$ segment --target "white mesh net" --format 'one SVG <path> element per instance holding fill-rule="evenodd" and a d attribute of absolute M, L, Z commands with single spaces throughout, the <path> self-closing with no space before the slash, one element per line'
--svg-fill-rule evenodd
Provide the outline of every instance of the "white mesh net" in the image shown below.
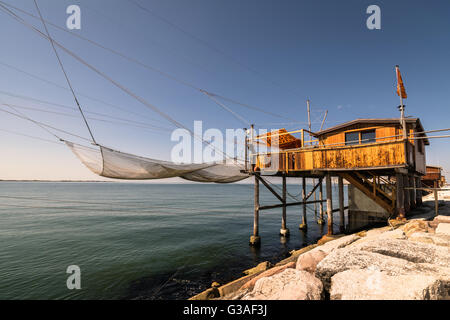
<path fill-rule="evenodd" d="M 170 162 L 141 157 L 117 151 L 101 146 L 97 149 L 86 147 L 66 141 L 66 144 L 85 166 L 98 175 L 110 178 L 132 180 L 161 179 L 175 177 L 180 177 L 187 180 L 199 182 L 206 182 L 229 183 L 240 181 L 249 176 L 240 172 L 244 168 L 237 164 L 221 164 L 217 163 L 195 164 L 177 164 Z"/>

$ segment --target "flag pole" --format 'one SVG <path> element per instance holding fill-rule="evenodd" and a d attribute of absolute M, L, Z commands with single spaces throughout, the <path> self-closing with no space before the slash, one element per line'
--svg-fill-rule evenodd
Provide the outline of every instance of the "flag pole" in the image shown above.
<path fill-rule="evenodd" d="M 398 92 L 400 99 L 400 105 L 401 119 L 401 123 L 403 130 L 403 139 L 407 140 L 406 122 L 404 114 L 405 105 L 404 107 L 402 93 L 400 86 L 400 81 L 399 76 L 400 74 L 399 67 L 397 64 L 396 66 L 397 84 L 398 88 Z"/>

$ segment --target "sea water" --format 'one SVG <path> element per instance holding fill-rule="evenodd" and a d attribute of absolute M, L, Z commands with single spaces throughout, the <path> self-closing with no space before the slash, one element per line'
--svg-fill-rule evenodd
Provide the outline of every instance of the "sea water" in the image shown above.
<path fill-rule="evenodd" d="M 326 226 L 317 225 L 313 204 L 308 206 L 308 230 L 304 232 L 298 229 L 302 214 L 301 206 L 287 207 L 287 224 L 292 234 L 287 240 L 279 236 L 281 224 L 281 208 L 260 211 L 260 226 L 261 246 L 258 250 L 247 245 L 253 226 L 253 184 L 164 184 L 100 182 L 0 182 L 0 299 L 185 299 L 209 287 L 213 281 L 224 283 L 240 276 L 242 271 L 266 260 L 275 262 L 287 256 L 291 250 L 298 249 L 316 241 L 326 230 Z M 66 283 L 69 275 L 66 268 L 74 264 L 80 268 L 81 289 L 69 290 Z M 280 202 L 261 185 L 261 205 Z M 301 189 L 299 185 L 288 184 L 289 201 L 299 201 Z M 334 192 L 334 202 L 337 207 L 337 188 Z"/>

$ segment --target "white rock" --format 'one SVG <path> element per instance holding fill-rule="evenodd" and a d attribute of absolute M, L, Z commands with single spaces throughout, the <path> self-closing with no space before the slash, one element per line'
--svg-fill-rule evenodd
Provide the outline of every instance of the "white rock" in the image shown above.
<path fill-rule="evenodd" d="M 410 274 L 419 274 L 434 275 L 438 274 L 450 276 L 450 248 L 425 243 L 406 241 L 408 240 L 397 240 L 387 239 L 385 240 L 375 240 L 368 242 L 357 244 L 333 251 L 316 266 L 315 276 L 322 280 L 326 290 L 330 289 L 331 281 L 331 277 L 338 273 L 352 269 L 362 269 L 375 268 L 378 270 L 387 272 L 390 276 Z"/>
<path fill-rule="evenodd" d="M 448 278 L 444 279 L 438 275 L 420 275 L 422 274 L 392 276 L 385 272 L 373 268 L 362 270 L 348 270 L 334 275 L 331 280 L 330 299 L 335 300 L 434 300 L 449 299 L 450 282 Z"/>
<path fill-rule="evenodd" d="M 450 223 L 439 223 L 436 229 L 436 234 L 450 235 Z"/>
<path fill-rule="evenodd" d="M 290 268 L 289 268 L 284 271 L 273 276 L 259 279 L 256 283 L 252 291 L 244 296 L 241 300 L 321 300 L 323 288 L 321 281 L 306 271 L 300 271 Z"/>

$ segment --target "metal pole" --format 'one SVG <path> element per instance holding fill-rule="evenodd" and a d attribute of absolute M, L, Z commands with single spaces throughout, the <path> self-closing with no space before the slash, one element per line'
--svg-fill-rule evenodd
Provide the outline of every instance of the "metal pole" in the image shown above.
<path fill-rule="evenodd" d="M 308 125 L 309 135 L 310 145 L 312 144 L 311 139 L 312 141 L 312 137 L 310 131 L 311 133 L 311 128 L 310 111 L 310 101 L 308 98 L 307 103 L 307 107 L 308 121 Z"/>
<path fill-rule="evenodd" d="M 244 128 L 245 136 L 245 151 L 244 149 L 245 154 L 244 156 L 245 162 L 245 166 L 244 168 L 247 173 L 248 169 L 248 132 L 247 128 Z"/>
<path fill-rule="evenodd" d="M 321 124 L 320 130 L 318 131 L 321 131 L 325 122 L 325 121 L 327 117 L 328 110 L 326 110 L 325 113 L 323 120 Z"/>
<path fill-rule="evenodd" d="M 328 235 L 333 235 L 333 217 L 332 198 L 332 187 L 331 174 L 327 172 L 326 177 L 326 181 L 327 201 L 327 206 L 328 226 Z"/>

